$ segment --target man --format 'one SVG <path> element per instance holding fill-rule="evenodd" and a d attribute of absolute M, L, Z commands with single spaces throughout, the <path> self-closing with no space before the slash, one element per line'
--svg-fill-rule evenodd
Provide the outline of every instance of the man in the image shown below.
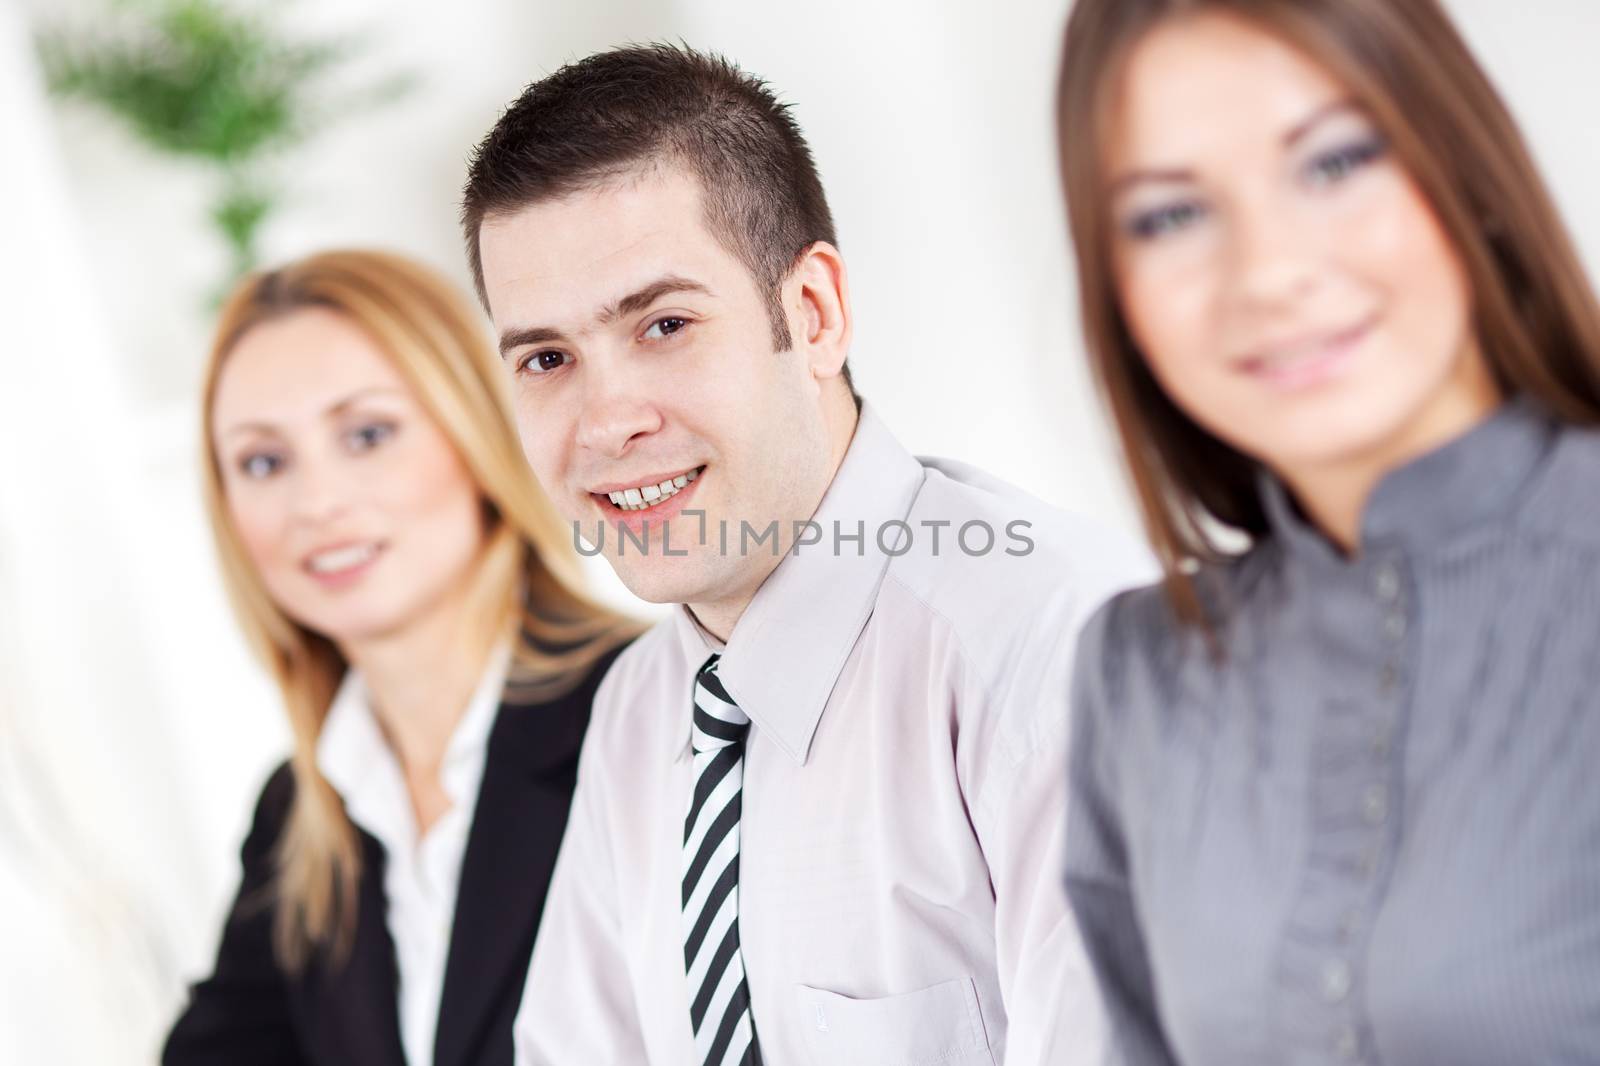
<path fill-rule="evenodd" d="M 470 259 L 509 368 L 525 451 L 545 490 L 637 595 L 675 610 L 620 658 L 597 695 L 574 804 L 516 1028 L 519 1064 L 1041 1063 L 1091 1059 L 1098 1039 L 1091 988 L 1060 884 L 1069 663 L 1078 625 L 1106 594 L 1147 573 L 1128 547 L 964 465 L 913 458 L 854 393 L 846 366 L 853 311 L 822 185 L 797 125 L 763 85 L 720 60 L 673 47 L 634 47 L 591 56 L 528 88 L 474 155 L 462 210 Z"/>

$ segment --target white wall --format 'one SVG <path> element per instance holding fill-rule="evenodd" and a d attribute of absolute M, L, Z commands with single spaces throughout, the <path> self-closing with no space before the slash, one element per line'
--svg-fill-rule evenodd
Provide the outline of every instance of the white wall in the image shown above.
<path fill-rule="evenodd" d="M 204 178 L 144 152 L 101 116 L 45 104 L 27 53 L 23 17 L 67 18 L 97 1 L 0 3 L 0 119 L 8 150 L 0 167 L 0 275 L 9 344 L 0 365 L 0 990 L 0 1061 L 111 1064 L 146 1061 L 184 981 L 204 968 L 235 875 L 234 855 L 256 788 L 287 742 L 272 694 L 240 646 L 217 585 L 198 503 L 194 384 L 206 342 L 205 298 L 224 260 L 202 221 Z M 822 0 L 803 7 L 704 1 L 343 0 L 289 8 L 307 30 L 373 29 L 376 40 L 363 70 L 415 69 L 424 83 L 408 101 L 336 129 L 287 165 L 291 199 L 266 236 L 273 259 L 333 244 L 376 244 L 409 252 L 466 281 L 454 216 L 467 151 L 522 85 L 573 57 L 623 41 L 675 38 L 726 52 L 794 100 L 829 187 L 857 303 L 856 381 L 913 450 L 967 457 L 1054 501 L 1135 529 L 1075 341 L 1072 283 L 1055 183 L 1049 100 L 1064 4 Z M 1600 145 L 1590 115 L 1600 82 L 1590 51 L 1600 36 L 1600 5 L 1591 0 L 1456 0 L 1452 5 L 1524 124 L 1591 265 L 1600 261 Z"/>

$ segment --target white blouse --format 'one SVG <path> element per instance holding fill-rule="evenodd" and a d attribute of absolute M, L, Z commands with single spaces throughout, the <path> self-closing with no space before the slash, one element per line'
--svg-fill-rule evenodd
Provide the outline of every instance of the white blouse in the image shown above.
<path fill-rule="evenodd" d="M 420 840 L 400 761 L 388 744 L 373 711 L 365 683 L 355 668 L 349 670 L 332 704 L 317 746 L 319 770 L 343 798 L 350 819 L 377 840 L 387 854 L 384 880 L 388 927 L 395 946 L 399 976 L 398 1007 L 403 1047 L 409 1066 L 432 1066 L 435 1037 L 460 873 L 484 768 L 487 748 L 510 662 L 512 645 L 507 639 L 489 657 L 484 674 L 451 738 L 439 772 L 451 805 Z"/>

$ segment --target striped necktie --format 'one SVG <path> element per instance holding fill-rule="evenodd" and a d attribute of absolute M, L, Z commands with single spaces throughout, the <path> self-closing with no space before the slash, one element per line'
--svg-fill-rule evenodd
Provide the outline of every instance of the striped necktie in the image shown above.
<path fill-rule="evenodd" d="M 684 828 L 682 907 L 686 966 L 697 1061 L 706 1066 L 760 1066 L 762 1060 L 756 1043 L 739 937 L 738 897 L 741 797 L 745 740 L 751 719 L 734 703 L 717 676 L 718 655 L 712 655 L 697 674 L 693 698 L 694 789 Z"/>

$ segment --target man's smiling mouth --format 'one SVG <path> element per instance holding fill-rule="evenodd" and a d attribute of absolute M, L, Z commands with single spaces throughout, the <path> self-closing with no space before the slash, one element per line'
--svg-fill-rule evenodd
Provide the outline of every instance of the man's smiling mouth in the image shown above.
<path fill-rule="evenodd" d="M 628 512 L 644 511 L 654 508 L 676 495 L 699 477 L 706 467 L 700 466 L 679 473 L 625 488 L 611 488 L 591 494 L 607 501 L 617 509 Z"/>

